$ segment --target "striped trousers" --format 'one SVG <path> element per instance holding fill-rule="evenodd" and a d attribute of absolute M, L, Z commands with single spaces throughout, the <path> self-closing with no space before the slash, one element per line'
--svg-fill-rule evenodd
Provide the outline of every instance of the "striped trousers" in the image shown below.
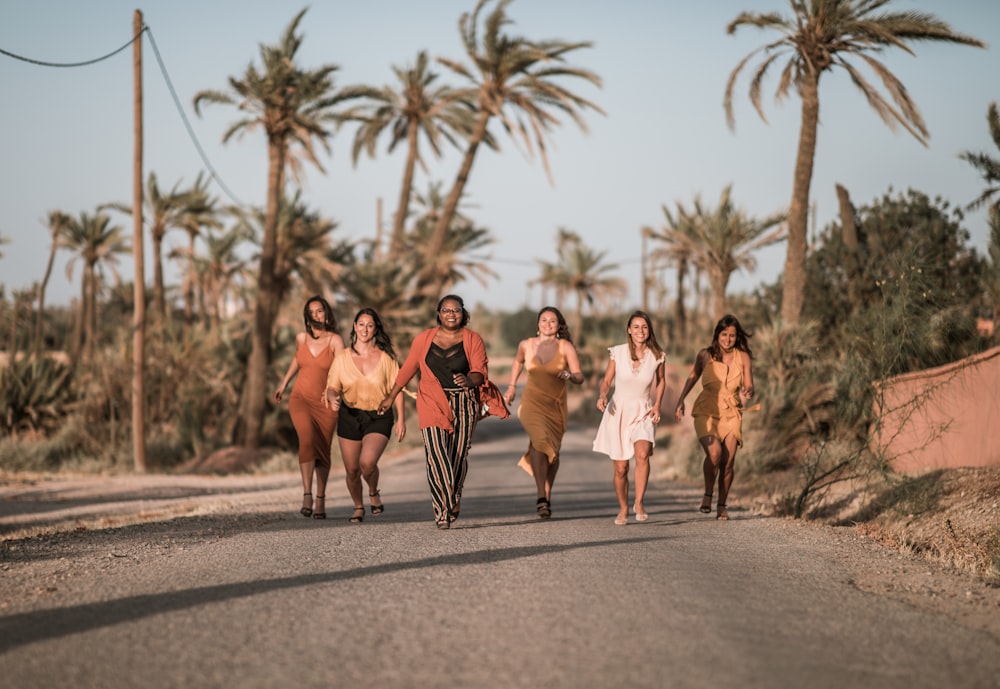
<path fill-rule="evenodd" d="M 453 519 L 453 513 L 457 510 L 468 468 L 468 456 L 473 432 L 479 417 L 479 404 L 477 391 L 464 388 L 454 389 L 444 389 L 454 416 L 454 431 L 450 432 L 442 428 L 432 427 L 421 429 L 427 463 L 427 474 L 435 520 Z"/>

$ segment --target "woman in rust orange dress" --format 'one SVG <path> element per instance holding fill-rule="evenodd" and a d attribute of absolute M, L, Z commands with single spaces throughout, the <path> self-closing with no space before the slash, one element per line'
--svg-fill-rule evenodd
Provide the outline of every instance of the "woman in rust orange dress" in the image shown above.
<path fill-rule="evenodd" d="M 289 402 L 289 410 L 299 443 L 298 457 L 304 494 L 300 512 L 305 518 L 325 519 L 325 491 L 331 467 L 331 444 L 338 417 L 337 412 L 327 407 L 325 400 L 328 371 L 336 356 L 344 350 L 344 342 L 336 332 L 336 322 L 331 305 L 318 295 L 307 300 L 303 312 L 305 331 L 297 334 L 295 355 L 284 378 L 274 393 L 275 402 L 280 403 L 287 385 L 298 374 Z M 314 474 L 316 482 L 316 495 L 312 494 Z"/>

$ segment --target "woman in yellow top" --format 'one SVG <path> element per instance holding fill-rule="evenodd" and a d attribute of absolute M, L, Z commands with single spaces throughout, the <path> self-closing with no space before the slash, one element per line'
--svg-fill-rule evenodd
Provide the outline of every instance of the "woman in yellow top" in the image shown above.
<path fill-rule="evenodd" d="M 395 401 L 395 415 L 377 414 L 380 402 L 391 388 L 399 370 L 391 340 L 385 331 L 381 319 L 373 309 L 363 308 L 355 316 L 349 347 L 342 356 L 336 358 L 328 373 L 326 399 L 333 410 L 339 410 L 337 430 L 339 446 L 344 464 L 346 484 L 354 505 L 354 512 L 348 521 L 362 523 L 365 512 L 362 493 L 362 477 L 368 486 L 372 515 L 379 515 L 385 510 L 380 498 L 378 462 L 388 443 L 391 434 L 395 434 L 398 442 L 406 436 L 402 396 Z"/>
<path fill-rule="evenodd" d="M 738 448 L 742 446 L 742 414 L 744 403 L 753 396 L 752 355 L 748 342 L 750 335 L 745 332 L 735 316 L 726 314 L 716 325 L 711 344 L 698 352 L 694 365 L 679 396 L 674 415 L 679 422 L 684 414 L 684 399 L 700 377 L 704 386 L 696 399 L 692 412 L 696 433 L 705 452 L 703 467 L 705 491 L 699 510 L 703 513 L 710 513 L 714 486 L 717 476 L 719 491 L 717 510 L 717 520 L 729 519 L 726 502 L 734 474 L 734 460 Z"/>
<path fill-rule="evenodd" d="M 572 342 L 565 318 L 557 308 L 548 306 L 539 311 L 537 322 L 537 336 L 520 341 L 511 370 L 510 384 L 504 397 L 508 405 L 514 401 L 516 383 L 522 370 L 527 370 L 527 382 L 518 411 L 518 417 L 529 436 L 528 449 L 518 464 L 535 478 L 537 492 L 536 511 L 541 519 L 551 518 L 551 491 L 558 468 L 561 443 L 566 430 L 568 413 L 567 400 L 567 382 L 581 384 L 584 380 L 577 352 Z"/>

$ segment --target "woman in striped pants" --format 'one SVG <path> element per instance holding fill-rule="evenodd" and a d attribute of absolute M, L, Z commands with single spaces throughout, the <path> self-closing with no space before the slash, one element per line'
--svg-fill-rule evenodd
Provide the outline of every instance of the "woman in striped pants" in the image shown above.
<path fill-rule="evenodd" d="M 447 530 L 459 514 L 462 489 L 467 471 L 467 461 L 473 431 L 480 416 L 479 386 L 484 384 L 488 377 L 486 349 L 482 337 L 467 327 L 469 316 L 462 299 L 455 295 L 446 295 L 437 305 L 437 327 L 429 328 L 416 336 L 391 390 L 377 409 L 382 414 L 391 407 L 398 394 L 419 370 L 420 374 L 416 398 L 417 415 L 423 438 L 427 463 L 427 472 L 436 526 Z"/>

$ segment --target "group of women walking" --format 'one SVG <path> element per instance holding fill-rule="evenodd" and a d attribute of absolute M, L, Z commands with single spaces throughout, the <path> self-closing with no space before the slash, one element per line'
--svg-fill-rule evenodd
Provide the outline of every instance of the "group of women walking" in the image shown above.
<path fill-rule="evenodd" d="M 298 376 L 288 406 L 299 441 L 299 459 L 303 488 L 302 516 L 325 519 L 325 496 L 330 471 L 332 434 L 336 430 L 345 470 L 345 480 L 354 508 L 349 521 L 361 523 L 366 515 L 363 488 L 367 486 L 371 515 L 382 515 L 378 462 L 392 436 L 401 442 L 406 434 L 402 391 L 419 373 L 415 397 L 435 525 L 446 530 L 459 517 L 473 431 L 486 413 L 506 417 L 522 372 L 527 374 L 517 415 L 529 437 L 528 447 L 518 464 L 535 480 L 537 517 L 548 520 L 553 514 L 552 491 L 560 463 L 560 451 L 568 420 L 567 385 L 584 383 L 580 360 L 563 314 L 549 305 L 538 313 L 536 335 L 519 342 L 504 395 L 489 380 L 487 351 L 482 336 L 468 327 L 470 316 L 460 296 L 447 294 L 436 306 L 436 325 L 418 333 L 401 365 L 379 315 L 369 307 L 359 310 L 354 319 L 348 347 L 338 334 L 332 309 L 321 296 L 309 298 L 304 309 L 305 331 L 297 335 L 295 355 L 273 398 L 279 403 L 293 376 Z M 644 501 L 650 473 L 650 460 L 666 384 L 664 351 L 657 341 L 649 315 L 637 310 L 628 317 L 625 343 L 610 347 L 606 370 L 600 381 L 597 409 L 603 414 L 592 447 L 614 462 L 613 483 L 618 504 L 615 524 L 627 525 L 629 517 L 629 464 L 635 459 L 635 491 L 631 511 L 638 522 L 649 520 Z M 673 411 L 677 421 L 685 415 L 685 399 L 699 379 L 703 386 L 692 408 L 696 432 L 703 448 L 705 492 L 698 510 L 710 514 L 714 491 L 718 483 L 717 520 L 729 519 L 726 502 L 732 482 L 735 453 L 742 444 L 741 410 L 754 393 L 749 338 L 736 318 L 728 314 L 717 323 L 711 343 L 698 353 Z"/>

